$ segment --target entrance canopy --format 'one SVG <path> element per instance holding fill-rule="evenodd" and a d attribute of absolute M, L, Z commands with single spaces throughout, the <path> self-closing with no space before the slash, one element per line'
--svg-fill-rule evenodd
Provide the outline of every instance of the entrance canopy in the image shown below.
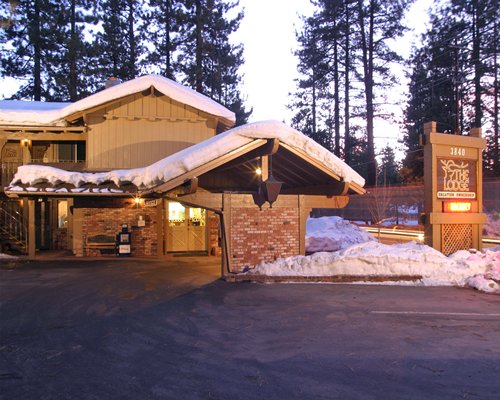
<path fill-rule="evenodd" d="M 267 121 L 249 124 L 229 130 L 165 158 L 147 167 L 96 173 L 70 172 L 46 166 L 34 165 L 27 165 L 20 167 L 11 184 L 5 191 L 9 195 L 120 196 L 131 196 L 154 197 L 184 186 L 189 191 L 195 191 L 198 186 L 212 193 L 228 191 L 239 193 L 251 193 L 256 191 L 261 181 L 271 175 L 283 183 L 280 194 L 304 194 L 334 196 L 350 193 L 364 193 L 364 179 L 346 164 L 330 152 L 306 136 L 282 123 L 275 121 Z"/>

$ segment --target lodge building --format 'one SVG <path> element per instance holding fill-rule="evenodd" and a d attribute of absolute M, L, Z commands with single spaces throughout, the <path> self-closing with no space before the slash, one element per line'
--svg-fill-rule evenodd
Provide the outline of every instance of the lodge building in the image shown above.
<path fill-rule="evenodd" d="M 163 77 L 148 75 L 127 82 L 115 84 L 75 103 L 50 103 L 6 100 L 0 101 L 0 160 L 2 169 L 0 196 L 0 234 L 5 246 L 16 246 L 33 258 L 42 249 L 62 249 L 80 257 L 115 254 L 113 239 L 125 224 L 131 233 L 131 253 L 135 256 L 163 256 L 176 253 L 222 255 L 223 273 L 240 271 L 244 266 L 272 259 L 305 253 L 305 224 L 311 208 L 338 208 L 346 206 L 349 193 L 363 194 L 364 179 L 332 154 L 299 132 L 277 121 L 264 121 L 236 127 L 234 113 L 205 96 Z"/>

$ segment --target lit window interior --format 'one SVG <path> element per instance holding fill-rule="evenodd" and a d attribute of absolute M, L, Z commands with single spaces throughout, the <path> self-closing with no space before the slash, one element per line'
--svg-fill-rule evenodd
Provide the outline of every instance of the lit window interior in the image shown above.
<path fill-rule="evenodd" d="M 68 207 L 68 202 L 65 200 L 58 202 L 58 228 L 65 228 L 67 227 Z"/>

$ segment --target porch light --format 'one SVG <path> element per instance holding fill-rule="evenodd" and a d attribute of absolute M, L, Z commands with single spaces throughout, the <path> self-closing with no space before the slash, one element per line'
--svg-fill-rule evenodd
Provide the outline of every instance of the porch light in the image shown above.
<path fill-rule="evenodd" d="M 142 200 L 141 197 L 137 196 L 135 197 L 134 198 L 134 202 L 137 206 L 138 205 L 140 204 Z"/>
<path fill-rule="evenodd" d="M 255 171 L 256 175 L 257 175 L 261 176 L 262 174 L 262 170 L 259 166 Z"/>
<path fill-rule="evenodd" d="M 25 139 L 27 138 L 23 139 L 22 140 L 22 146 L 24 147 L 28 147 L 29 143 L 29 139 Z"/>

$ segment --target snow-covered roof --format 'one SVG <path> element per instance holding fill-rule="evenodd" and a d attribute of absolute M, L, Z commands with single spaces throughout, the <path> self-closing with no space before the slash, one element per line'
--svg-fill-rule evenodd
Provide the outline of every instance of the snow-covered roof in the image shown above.
<path fill-rule="evenodd" d="M 167 97 L 207 113 L 221 118 L 233 125 L 235 121 L 235 114 L 226 108 L 209 98 L 191 89 L 159 75 L 146 75 L 111 87 L 87 97 L 74 103 L 55 103 L 32 101 L 6 100 L 0 101 L 0 124 L 7 125 L 53 125 L 60 126 L 64 125 L 64 118 L 71 115 L 129 95 L 137 93 L 148 89 L 152 86 Z"/>
<path fill-rule="evenodd" d="M 336 156 L 311 139 L 300 132 L 278 121 L 264 121 L 244 125 L 232 129 L 189 147 L 143 168 L 116 170 L 98 173 L 91 173 L 67 171 L 43 165 L 27 165 L 19 167 L 7 192 L 26 191 L 25 186 L 45 182 L 55 186 L 64 183 L 73 185 L 77 188 L 87 184 L 99 185 L 104 182 L 113 182 L 118 186 L 130 183 L 145 191 L 170 181 L 176 178 L 258 139 L 277 139 L 281 142 L 312 157 L 346 182 L 353 183 L 362 188 L 365 182 L 363 178 Z"/>

